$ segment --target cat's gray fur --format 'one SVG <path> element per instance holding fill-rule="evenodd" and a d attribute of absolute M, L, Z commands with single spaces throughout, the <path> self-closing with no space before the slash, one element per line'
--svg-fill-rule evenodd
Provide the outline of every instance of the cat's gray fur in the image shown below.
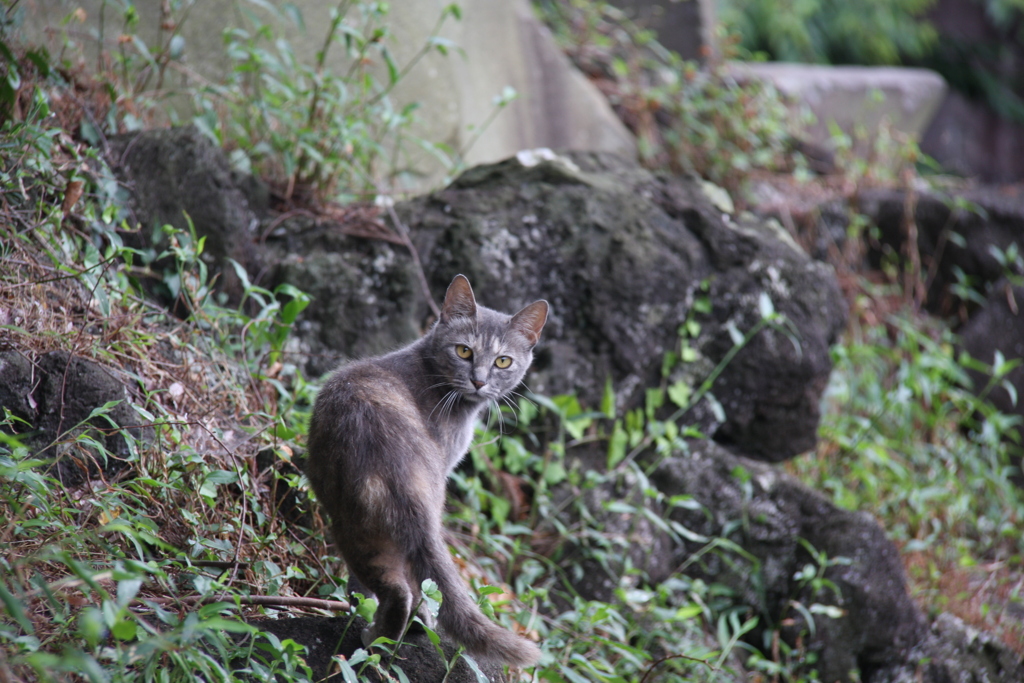
<path fill-rule="evenodd" d="M 449 286 L 438 322 L 424 337 L 406 347 L 383 356 L 362 360 L 343 367 L 326 382 L 316 401 L 309 432 L 307 472 L 314 491 L 330 517 L 332 533 L 353 577 L 377 596 L 379 606 L 373 623 L 364 635 L 364 643 L 381 636 L 398 640 L 420 598 L 420 582 L 432 578 L 444 594 L 438 618 L 445 631 L 474 656 L 521 666 L 535 664 L 540 652 L 535 644 L 500 627 L 484 616 L 470 597 L 446 546 L 441 525 L 447 478 L 468 451 L 477 417 L 486 406 L 501 399 L 518 385 L 532 361 L 532 352 L 548 315 L 548 303 L 539 300 L 511 316 L 477 305 L 468 280 L 459 274 Z M 429 614 L 422 608 L 418 614 L 429 623 Z"/>

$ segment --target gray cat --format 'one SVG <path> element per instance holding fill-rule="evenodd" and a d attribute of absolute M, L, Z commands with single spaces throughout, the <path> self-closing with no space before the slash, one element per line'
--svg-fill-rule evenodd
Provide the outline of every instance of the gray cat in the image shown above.
<path fill-rule="evenodd" d="M 309 429 L 307 472 L 314 491 L 330 516 L 332 533 L 352 575 L 379 599 L 376 617 L 362 637 L 367 645 L 380 635 L 398 640 L 420 599 L 420 583 L 433 578 L 444 595 L 438 618 L 445 631 L 472 655 L 519 666 L 533 665 L 540 655 L 537 645 L 500 627 L 484 616 L 467 592 L 445 542 L 441 523 L 448 476 L 463 458 L 471 442 L 474 424 L 481 411 L 513 390 L 524 377 L 548 314 L 547 301 L 536 301 L 512 316 L 478 305 L 466 276 L 457 275 L 449 286 L 438 322 L 422 339 L 389 354 L 352 363 L 330 377 L 317 398 Z M 430 626 L 430 614 L 421 608 L 418 615 Z"/>

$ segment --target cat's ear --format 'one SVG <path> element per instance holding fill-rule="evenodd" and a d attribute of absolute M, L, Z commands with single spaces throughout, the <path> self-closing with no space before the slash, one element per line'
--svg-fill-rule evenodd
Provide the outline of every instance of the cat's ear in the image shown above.
<path fill-rule="evenodd" d="M 468 279 L 460 274 L 455 276 L 446 293 L 440 316 L 441 322 L 447 324 L 454 318 L 461 317 L 474 318 L 476 314 L 476 301 Z"/>
<path fill-rule="evenodd" d="M 549 309 L 548 303 L 544 300 L 539 300 L 525 307 L 513 316 L 509 324 L 512 329 L 520 333 L 529 342 L 531 346 L 535 346 L 539 340 L 543 328 L 547 320 Z"/>

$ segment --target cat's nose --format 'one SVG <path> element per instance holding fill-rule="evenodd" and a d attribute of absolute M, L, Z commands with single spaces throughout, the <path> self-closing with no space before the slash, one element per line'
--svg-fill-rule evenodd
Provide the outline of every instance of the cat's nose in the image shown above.
<path fill-rule="evenodd" d="M 474 379 L 471 381 L 474 387 L 478 390 L 482 388 L 486 383 L 486 382 Z"/>

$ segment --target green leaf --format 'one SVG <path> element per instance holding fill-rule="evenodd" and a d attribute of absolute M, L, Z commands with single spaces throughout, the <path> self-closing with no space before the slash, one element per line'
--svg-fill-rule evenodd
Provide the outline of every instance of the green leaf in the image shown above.
<path fill-rule="evenodd" d="M 490 498 L 491 506 L 491 513 L 496 522 L 501 526 L 506 522 L 511 511 L 511 503 L 507 500 L 498 496 L 493 496 Z"/>
<path fill-rule="evenodd" d="M 462 11 L 460 5 L 457 3 L 451 3 L 445 7 L 441 17 L 451 16 L 457 20 L 462 20 Z"/>
<path fill-rule="evenodd" d="M 845 610 L 835 605 L 827 605 L 819 603 L 815 603 L 810 606 L 809 610 L 811 614 L 821 614 L 833 619 L 837 619 L 842 618 L 845 614 Z"/>
<path fill-rule="evenodd" d="M 518 438 L 507 436 L 501 440 L 503 455 L 503 461 L 502 463 L 507 471 L 512 474 L 517 474 L 526 470 L 533 455 L 526 449 Z"/>
<path fill-rule="evenodd" d="M 739 330 L 733 320 L 728 320 L 725 326 L 733 344 L 738 346 L 744 343 L 744 335 Z"/>
<path fill-rule="evenodd" d="M 372 622 L 378 606 L 377 601 L 373 598 L 364 597 L 362 594 L 355 594 L 358 603 L 356 610 L 357 614 L 368 622 Z"/>
<path fill-rule="evenodd" d="M 692 619 L 703 614 L 703 608 L 700 606 L 695 604 L 691 604 L 679 608 L 675 614 L 675 619 L 685 620 Z"/>
<path fill-rule="evenodd" d="M 592 683 L 571 669 L 566 665 L 561 665 L 561 673 L 572 683 Z"/>
<path fill-rule="evenodd" d="M 563 423 L 566 430 L 573 439 L 582 439 L 586 430 L 593 422 L 592 418 L 583 416 L 576 416 L 571 418 L 566 419 Z"/>
<path fill-rule="evenodd" d="M 547 466 L 544 472 L 544 482 L 550 486 L 553 486 L 565 480 L 567 476 L 567 473 L 563 464 L 560 460 L 552 460 Z"/>
<path fill-rule="evenodd" d="M 219 485 L 235 483 L 238 481 L 238 474 L 236 471 L 224 470 L 215 470 L 208 473 L 206 480 L 214 484 Z"/>
<path fill-rule="evenodd" d="M 143 579 L 139 578 L 132 578 L 119 581 L 117 587 L 117 604 L 121 607 L 126 607 L 137 594 L 143 583 Z"/>
<path fill-rule="evenodd" d="M 111 630 L 112 635 L 117 639 L 123 641 L 130 641 L 135 639 L 137 630 L 137 624 L 133 618 L 122 618 L 114 624 Z"/>
<path fill-rule="evenodd" d="M 612 500 L 603 504 L 604 509 L 610 512 L 626 514 L 633 514 L 637 512 L 637 507 L 624 501 Z"/>
<path fill-rule="evenodd" d="M 175 34 L 171 39 L 168 48 L 168 54 L 170 59 L 178 61 L 183 57 L 186 45 L 185 38 L 180 34 Z"/>
<path fill-rule="evenodd" d="M 659 388 L 648 388 L 646 391 L 646 402 L 645 400 L 646 413 L 648 420 L 653 420 L 655 412 L 664 405 L 665 393 Z"/>
<path fill-rule="evenodd" d="M 428 610 L 435 618 L 439 612 L 440 605 L 443 601 L 443 595 L 435 581 L 431 579 L 426 579 L 421 584 L 422 595 Z"/>
<path fill-rule="evenodd" d="M 669 399 L 678 407 L 682 409 L 688 408 L 690 404 L 689 402 L 692 395 L 692 389 L 686 382 L 680 381 L 669 386 L 667 391 Z"/>
<path fill-rule="evenodd" d="M 341 678 L 347 683 L 359 683 L 359 680 L 355 673 L 344 654 L 336 654 L 332 658 L 338 666 L 338 668 L 341 672 Z"/>
<path fill-rule="evenodd" d="M 616 398 L 614 388 L 610 376 L 606 380 L 600 406 L 600 412 L 610 419 L 616 418 Z"/>
<path fill-rule="evenodd" d="M 77 620 L 77 633 L 81 637 L 88 643 L 90 647 L 95 647 L 103 637 L 106 628 L 102 614 L 96 607 L 90 606 L 82 610 L 79 614 Z"/>
<path fill-rule="evenodd" d="M 476 661 L 469 655 L 465 653 L 460 654 L 469 667 L 473 672 L 477 683 L 490 683 L 490 679 L 484 675 Z"/>
<path fill-rule="evenodd" d="M 565 420 L 581 413 L 582 409 L 576 396 L 571 394 L 565 394 L 552 397 L 541 404 L 546 405 L 552 408 Z"/>
<path fill-rule="evenodd" d="M 390 52 L 386 47 L 382 47 L 381 54 L 386 64 L 388 71 L 389 80 L 392 85 L 396 84 L 399 80 L 400 76 L 400 72 Z"/>
<path fill-rule="evenodd" d="M 353 667 L 372 659 L 368 652 L 363 648 L 358 648 L 348 660 Z"/>
<path fill-rule="evenodd" d="M 617 465 L 625 458 L 629 439 L 626 431 L 623 427 L 621 421 L 617 420 L 615 423 L 612 434 L 609 440 L 607 459 L 607 466 L 610 471 Z"/>
<path fill-rule="evenodd" d="M 762 291 L 759 296 L 758 303 L 758 308 L 760 315 L 763 319 L 769 318 L 775 314 L 775 310 L 773 302 L 767 292 Z"/>
<path fill-rule="evenodd" d="M 218 630 L 244 634 L 254 634 L 260 632 L 258 628 L 242 621 L 218 616 L 214 616 L 203 620 L 202 623 L 203 627 L 212 630 Z"/>
<path fill-rule="evenodd" d="M 661 376 L 666 378 L 670 375 L 672 370 L 677 364 L 680 358 L 678 354 L 671 350 L 668 350 L 664 355 L 662 362 Z"/>
<path fill-rule="evenodd" d="M 294 2 L 286 2 L 281 6 L 282 13 L 290 19 L 300 31 L 305 32 L 306 28 L 301 10 L 299 8 Z"/>
<path fill-rule="evenodd" d="M 34 634 L 34 629 L 33 624 L 28 618 L 23 609 L 20 601 L 14 597 L 4 582 L 0 580 L 0 599 L 3 603 L 9 616 L 15 620 L 26 634 Z"/>
<path fill-rule="evenodd" d="M 202 496 L 209 499 L 215 499 L 217 496 L 217 486 L 208 480 L 205 480 L 197 492 Z"/>
<path fill-rule="evenodd" d="M 410 682 L 407 676 L 404 672 L 398 665 L 393 663 L 390 668 L 392 672 L 396 673 L 400 683 L 410 683 Z"/>
<path fill-rule="evenodd" d="M 83 423 L 88 422 L 96 417 L 105 416 L 115 407 L 120 404 L 123 400 L 115 400 L 104 403 L 104 405 L 93 409 Z"/>

